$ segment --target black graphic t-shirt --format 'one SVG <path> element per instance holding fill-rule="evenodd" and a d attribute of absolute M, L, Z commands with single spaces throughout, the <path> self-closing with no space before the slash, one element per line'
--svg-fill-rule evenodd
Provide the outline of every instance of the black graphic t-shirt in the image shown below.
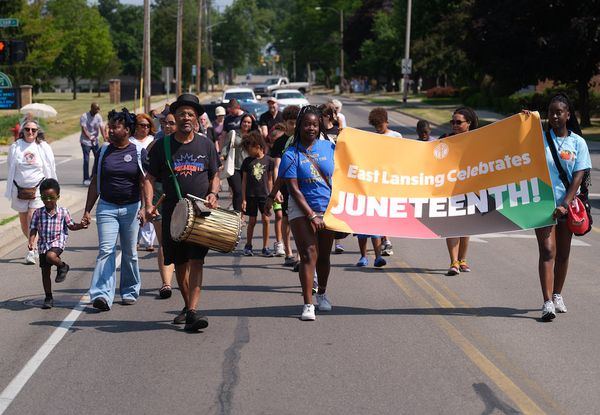
<path fill-rule="evenodd" d="M 269 190 L 268 188 L 269 176 L 274 171 L 274 161 L 270 156 L 266 155 L 263 158 L 259 159 L 251 157 L 247 157 L 243 162 L 241 168 L 242 173 L 246 173 L 246 197 L 267 197 Z"/>
<path fill-rule="evenodd" d="M 191 142 L 183 144 L 175 140 L 172 135 L 161 139 L 153 146 L 149 154 L 149 163 L 148 170 L 151 175 L 161 180 L 166 197 L 165 204 L 174 205 L 177 201 L 177 195 L 173 180 L 170 176 L 170 171 L 166 163 L 163 139 L 171 139 L 172 167 L 180 187 L 182 196 L 189 194 L 199 197 L 205 198 L 210 189 L 210 181 L 218 169 L 218 158 L 215 146 L 206 136 L 196 134 Z"/>

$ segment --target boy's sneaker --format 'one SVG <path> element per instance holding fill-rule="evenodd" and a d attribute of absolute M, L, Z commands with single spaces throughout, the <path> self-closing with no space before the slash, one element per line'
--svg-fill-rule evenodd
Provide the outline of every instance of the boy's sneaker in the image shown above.
<path fill-rule="evenodd" d="M 53 308 L 53 298 L 51 297 L 46 297 L 41 308 L 44 309 L 49 309 Z"/>
<path fill-rule="evenodd" d="M 24 262 L 28 265 L 35 265 L 36 263 L 35 256 L 35 252 L 32 250 L 26 254 Z"/>
<path fill-rule="evenodd" d="M 340 254 L 344 252 L 345 250 L 342 244 L 336 243 L 335 246 L 334 253 L 336 254 Z"/>
<path fill-rule="evenodd" d="M 276 242 L 278 241 L 274 242 L 274 255 L 278 257 L 284 257 L 285 255 L 285 251 L 283 242 Z"/>
<path fill-rule="evenodd" d="M 385 259 L 380 256 L 376 258 L 374 262 L 374 266 L 379 268 L 385 266 L 387 263 Z"/>
<path fill-rule="evenodd" d="M 296 260 L 295 256 L 286 256 L 284 260 L 284 266 L 292 267 L 295 265 L 296 261 Z"/>
<path fill-rule="evenodd" d="M 186 322 L 186 318 L 187 312 L 188 311 L 187 307 L 184 307 L 178 315 L 174 318 L 173 323 L 176 324 L 183 324 Z"/>
<path fill-rule="evenodd" d="M 544 321 L 550 321 L 556 317 L 555 311 L 555 307 L 552 301 L 546 301 L 543 306 L 542 311 L 542 315 L 541 319 Z"/>
<path fill-rule="evenodd" d="M 205 328 L 208 327 L 208 321 L 206 317 L 197 315 L 196 310 L 188 310 L 186 316 L 184 330 L 188 332 L 196 332 Z"/>
<path fill-rule="evenodd" d="M 319 311 L 327 312 L 332 310 L 332 305 L 326 293 L 322 293 L 324 294 L 318 294 L 316 295 L 318 307 Z"/>
<path fill-rule="evenodd" d="M 266 247 L 262 249 L 261 254 L 264 257 L 272 257 L 274 256 L 272 251 L 267 247 Z"/>
<path fill-rule="evenodd" d="M 555 308 L 555 311 L 559 313 L 566 313 L 567 309 L 564 303 L 562 296 L 559 294 L 553 294 L 552 299 L 553 304 Z"/>
<path fill-rule="evenodd" d="M 247 245 L 244 247 L 243 254 L 245 256 L 253 256 L 252 247 L 251 245 Z"/>
<path fill-rule="evenodd" d="M 300 261 L 296 261 L 293 266 L 293 272 L 299 272 L 300 265 Z"/>
<path fill-rule="evenodd" d="M 382 256 L 389 256 L 393 255 L 393 248 L 391 243 L 389 240 L 385 240 L 383 243 L 382 250 Z"/>
<path fill-rule="evenodd" d="M 63 282 L 66 278 L 67 274 L 70 269 L 69 265 L 63 262 L 63 266 L 57 268 L 57 273 L 55 279 L 55 283 L 59 283 Z"/>
<path fill-rule="evenodd" d="M 368 265 L 368 259 L 365 257 L 360 257 L 359 261 L 356 264 L 357 267 L 364 267 Z"/>
<path fill-rule="evenodd" d="M 303 309 L 301 316 L 301 320 L 306 321 L 313 321 L 316 319 L 315 314 L 315 309 L 313 304 L 304 304 Z"/>

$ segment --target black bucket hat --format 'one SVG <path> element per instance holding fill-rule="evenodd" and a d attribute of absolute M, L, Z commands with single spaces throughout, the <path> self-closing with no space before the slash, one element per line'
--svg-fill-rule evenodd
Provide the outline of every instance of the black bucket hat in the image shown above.
<path fill-rule="evenodd" d="M 195 95 L 186 93 L 179 96 L 176 101 L 170 104 L 170 113 L 174 115 L 178 108 L 182 106 L 189 106 L 195 109 L 197 113 L 197 117 L 201 115 L 205 112 L 204 107 L 200 103 L 198 97 Z"/>

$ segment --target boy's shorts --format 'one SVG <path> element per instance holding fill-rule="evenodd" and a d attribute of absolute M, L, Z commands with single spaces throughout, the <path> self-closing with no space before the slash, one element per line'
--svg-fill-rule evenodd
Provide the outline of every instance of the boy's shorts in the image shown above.
<path fill-rule="evenodd" d="M 355 234 L 355 236 L 359 239 L 377 238 L 381 238 L 383 236 L 378 235 L 374 235 L 360 234 Z"/>
<path fill-rule="evenodd" d="M 250 217 L 256 217 L 259 210 L 261 214 L 264 214 L 264 209 L 265 205 L 266 197 L 248 197 L 246 200 L 246 207 L 245 214 Z"/>
<path fill-rule="evenodd" d="M 273 203 L 272 207 L 273 211 L 277 211 L 282 210 L 282 206 L 281 203 L 277 202 L 273 202 Z"/>
<path fill-rule="evenodd" d="M 48 263 L 46 259 L 46 256 L 47 252 L 53 252 L 58 256 L 62 255 L 63 249 L 56 247 L 52 247 L 45 253 L 40 253 L 39 256 L 39 267 L 42 268 L 48 268 L 52 266 L 52 264 Z"/>

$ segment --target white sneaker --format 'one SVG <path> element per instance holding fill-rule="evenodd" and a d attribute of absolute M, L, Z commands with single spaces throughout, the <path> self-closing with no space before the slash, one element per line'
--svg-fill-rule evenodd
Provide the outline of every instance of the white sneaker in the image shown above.
<path fill-rule="evenodd" d="M 317 294 L 317 299 L 318 307 L 319 311 L 325 311 L 323 312 L 331 311 L 332 309 L 332 305 L 326 293 L 322 294 Z"/>
<path fill-rule="evenodd" d="M 555 307 L 552 301 L 546 301 L 543 306 L 542 311 L 542 317 L 541 317 L 543 321 L 549 321 L 553 320 L 556 316 L 555 311 Z"/>
<path fill-rule="evenodd" d="M 559 294 L 553 294 L 552 299 L 553 304 L 555 308 L 555 311 L 559 313 L 566 313 L 567 309 L 564 303 L 562 296 Z"/>
<path fill-rule="evenodd" d="M 301 320 L 306 321 L 313 321 L 316 319 L 315 314 L 315 309 L 313 304 L 304 304 L 302 313 L 301 318 Z"/>
<path fill-rule="evenodd" d="M 28 251 L 28 252 L 25 258 L 25 264 L 29 265 L 33 265 L 36 264 L 35 255 L 35 253 L 32 249 L 32 251 Z"/>
<path fill-rule="evenodd" d="M 89 180 L 84 180 L 83 183 L 84 186 L 89 186 L 91 182 L 91 180 L 87 179 Z"/>
<path fill-rule="evenodd" d="M 383 243 L 381 255 L 384 256 L 392 256 L 393 254 L 393 248 L 391 242 L 388 240 L 387 240 Z"/>
<path fill-rule="evenodd" d="M 278 241 L 274 242 L 274 256 L 278 257 L 282 257 L 286 256 L 283 242 L 276 242 Z"/>

